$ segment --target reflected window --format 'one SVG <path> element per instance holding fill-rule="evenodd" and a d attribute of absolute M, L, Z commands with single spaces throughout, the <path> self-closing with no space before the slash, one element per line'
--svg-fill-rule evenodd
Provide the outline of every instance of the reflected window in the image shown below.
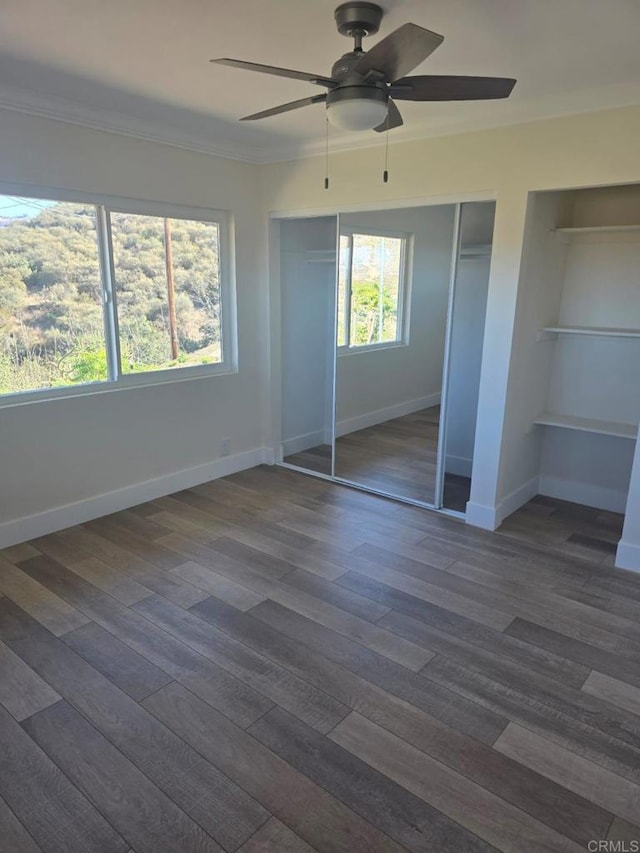
<path fill-rule="evenodd" d="M 405 282 L 405 261 L 407 236 L 383 234 L 350 233 L 341 235 L 338 271 L 337 322 L 337 341 L 339 347 L 358 348 L 379 346 L 401 342 L 403 338 L 403 313 Z"/>

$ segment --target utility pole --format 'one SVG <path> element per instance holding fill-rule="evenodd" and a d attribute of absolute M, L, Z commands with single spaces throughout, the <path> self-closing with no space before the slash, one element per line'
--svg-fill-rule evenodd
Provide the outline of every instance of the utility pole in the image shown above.
<path fill-rule="evenodd" d="M 166 267 L 167 290 L 169 321 L 169 328 L 172 360 L 177 360 L 179 354 L 176 311 L 172 253 L 171 228 L 171 223 L 169 218 L 164 218 L 165 263 Z"/>

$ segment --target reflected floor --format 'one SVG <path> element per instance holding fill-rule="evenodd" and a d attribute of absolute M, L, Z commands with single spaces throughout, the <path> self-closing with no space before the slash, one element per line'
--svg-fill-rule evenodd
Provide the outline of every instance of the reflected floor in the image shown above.
<path fill-rule="evenodd" d="M 297 453 L 284 457 L 283 461 L 288 464 L 294 465 L 321 474 L 331 475 L 331 446 L 326 444 L 322 444 Z"/>
<path fill-rule="evenodd" d="M 388 494 L 428 503 L 434 503 L 440 407 L 435 406 L 340 437 L 336 441 L 336 455 L 335 476 Z M 325 444 L 285 457 L 285 462 L 321 473 L 330 474 L 330 447 Z M 470 478 L 445 474 L 444 506 L 464 513 L 469 498 Z"/>

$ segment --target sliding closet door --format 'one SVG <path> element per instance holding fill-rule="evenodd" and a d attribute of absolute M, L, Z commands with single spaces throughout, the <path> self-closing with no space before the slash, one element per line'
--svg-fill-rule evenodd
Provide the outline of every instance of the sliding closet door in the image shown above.
<path fill-rule="evenodd" d="M 452 205 L 344 214 L 340 216 L 337 307 L 336 409 L 334 470 L 337 478 L 381 493 L 433 506 L 435 498 L 442 374 L 455 212 Z"/>
<path fill-rule="evenodd" d="M 280 270 L 282 411 L 281 415 L 282 463 L 327 476 L 333 473 L 332 447 L 333 439 L 333 386 L 335 345 L 336 255 L 337 217 L 280 220 Z"/>
<path fill-rule="evenodd" d="M 443 411 L 439 505 L 450 510 L 465 512 L 470 493 L 481 366 L 495 207 L 494 202 L 473 202 L 460 205 L 458 250 L 455 261 L 450 302 L 450 314 L 447 347 L 447 361 L 443 382 L 445 397 Z"/>

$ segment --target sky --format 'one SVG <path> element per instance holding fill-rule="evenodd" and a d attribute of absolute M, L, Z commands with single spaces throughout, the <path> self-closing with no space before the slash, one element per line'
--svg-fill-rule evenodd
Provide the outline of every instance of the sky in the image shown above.
<path fill-rule="evenodd" d="M 54 201 L 48 201 L 40 199 L 33 199 L 14 196 L 0 195 L 0 218 L 26 218 L 37 215 L 44 209 L 57 203 Z"/>

